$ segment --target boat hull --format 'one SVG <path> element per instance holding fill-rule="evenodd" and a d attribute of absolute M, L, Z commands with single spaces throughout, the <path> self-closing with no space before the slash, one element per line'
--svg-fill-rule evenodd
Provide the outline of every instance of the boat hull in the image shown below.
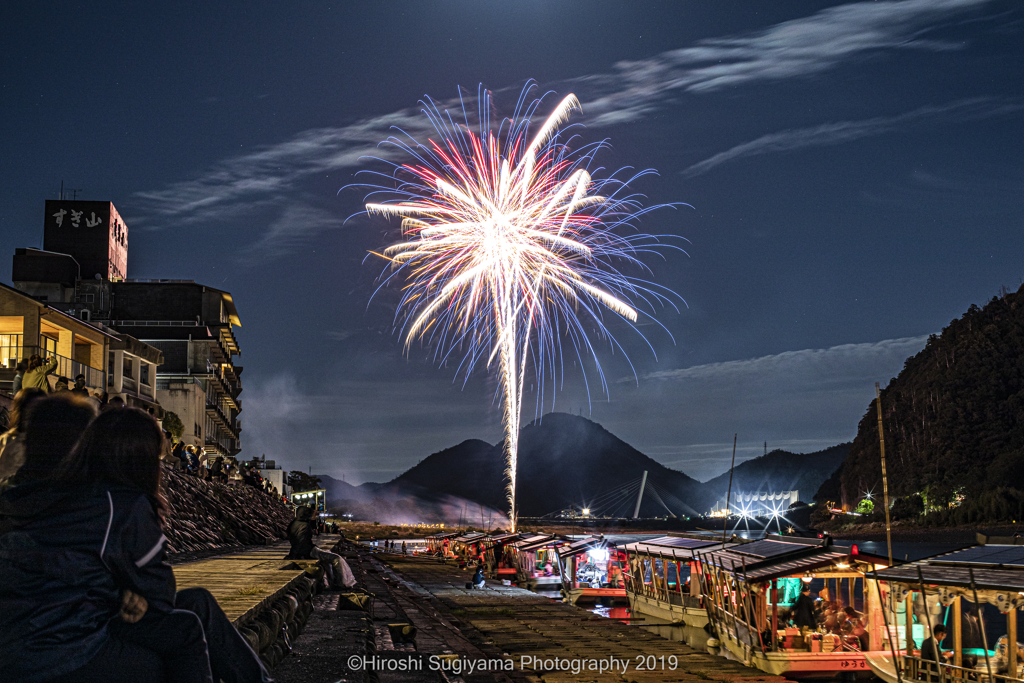
<path fill-rule="evenodd" d="M 858 678 L 871 678 L 874 674 L 863 652 L 835 652 L 831 653 L 811 652 L 770 652 L 763 654 L 759 651 L 751 652 L 749 647 L 739 642 L 730 634 L 719 634 L 722 644 L 734 657 L 767 674 L 802 680 L 833 679 L 840 675 L 852 675 Z"/>
<path fill-rule="evenodd" d="M 670 603 L 645 595 L 640 595 L 627 591 L 626 594 L 628 598 L 632 612 L 643 614 L 673 623 L 684 623 L 688 626 L 702 628 L 708 624 L 708 618 L 706 612 L 703 608 L 689 607 Z"/>

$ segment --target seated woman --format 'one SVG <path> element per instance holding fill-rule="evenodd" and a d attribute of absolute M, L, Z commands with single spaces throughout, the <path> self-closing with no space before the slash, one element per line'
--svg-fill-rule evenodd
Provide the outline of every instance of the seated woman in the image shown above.
<path fill-rule="evenodd" d="M 139 410 L 123 409 L 105 412 L 87 428 L 74 452 L 63 460 L 54 476 L 19 485 L 0 494 L 0 661 L 4 661 L 4 673 L 19 681 L 139 681 L 213 681 L 262 683 L 270 680 L 261 663 L 206 589 L 191 589 L 176 593 L 173 573 L 165 560 L 159 461 L 164 438 L 154 418 Z M 133 624 L 119 616 L 124 602 L 134 607 Z"/>

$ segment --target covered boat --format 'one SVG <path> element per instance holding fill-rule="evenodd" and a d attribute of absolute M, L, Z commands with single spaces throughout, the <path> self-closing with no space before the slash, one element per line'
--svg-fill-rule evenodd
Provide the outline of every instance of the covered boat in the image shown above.
<path fill-rule="evenodd" d="M 541 534 L 528 536 L 511 544 L 516 570 L 516 582 L 519 586 L 533 590 L 545 590 L 558 591 L 562 587 L 558 567 L 557 547 L 568 544 L 566 537 L 549 534 Z"/>
<path fill-rule="evenodd" d="M 499 533 L 490 536 L 485 540 L 483 558 L 487 575 L 492 578 L 514 580 L 516 576 L 516 571 L 515 555 L 512 544 L 522 539 L 523 535 L 515 533 Z"/>
<path fill-rule="evenodd" d="M 878 577 L 886 597 L 884 614 L 889 627 L 889 653 L 869 656 L 869 664 L 878 676 L 888 682 L 928 680 L 956 683 L 971 681 L 1024 681 L 1024 647 L 1017 642 L 1019 613 L 1024 604 L 1024 538 L 991 539 L 981 537 L 982 544 L 878 571 Z M 921 649 L 937 624 L 942 624 L 948 635 L 939 645 L 941 663 L 922 658 Z"/>
<path fill-rule="evenodd" d="M 556 548 L 563 596 L 568 603 L 598 603 L 610 605 L 617 600 L 626 601 L 625 574 L 626 554 L 602 536 L 590 536 Z"/>
<path fill-rule="evenodd" d="M 709 623 L 698 581 L 690 580 L 696 572 L 696 551 L 706 551 L 730 547 L 736 543 L 723 544 L 722 540 L 676 535 L 671 535 L 645 541 L 627 544 L 623 548 L 627 561 L 627 575 L 626 592 L 632 612 L 646 615 L 670 622 L 702 627 Z"/>
<path fill-rule="evenodd" d="M 857 547 L 834 546 L 830 537 L 823 540 L 795 539 L 772 536 L 765 539 L 727 548 L 695 553 L 700 570 L 697 574 L 709 619 L 723 647 L 738 659 L 769 674 L 797 678 L 871 677 L 872 673 L 864 653 L 883 651 L 884 620 L 881 610 L 879 589 L 870 574 L 887 566 L 886 559 L 858 552 Z M 805 587 L 807 591 L 801 607 L 796 604 Z M 804 622 L 799 629 L 790 619 Z"/>

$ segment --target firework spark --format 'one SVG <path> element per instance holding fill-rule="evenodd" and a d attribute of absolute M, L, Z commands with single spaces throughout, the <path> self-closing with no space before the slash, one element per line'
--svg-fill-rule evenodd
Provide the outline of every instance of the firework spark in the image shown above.
<path fill-rule="evenodd" d="M 406 349 L 418 338 L 434 345 L 440 358 L 462 352 L 461 369 L 468 375 L 479 361 L 496 367 L 503 407 L 510 521 L 515 531 L 517 456 L 524 383 L 530 360 L 538 381 L 538 396 L 543 393 L 543 376 L 561 363 L 562 341 L 568 339 L 579 358 L 597 356 L 583 323 L 617 346 L 602 320 L 606 308 L 632 324 L 637 321 L 636 301 L 651 305 L 668 300 L 655 286 L 622 273 L 621 266 L 642 266 L 637 256 L 659 244 L 655 238 L 628 230 L 630 221 L 646 211 L 634 195 L 622 196 L 629 181 L 593 178 L 589 170 L 603 142 L 571 149 L 575 137 L 561 126 L 580 105 L 574 94 L 564 98 L 531 137 L 529 128 L 542 100 L 528 101 L 529 84 L 519 99 L 514 116 L 493 129 L 490 124 L 491 94 L 483 90 L 479 97 L 479 133 L 472 132 L 463 108 L 464 126 L 456 125 L 450 113 L 429 102 L 423 106 L 440 139 L 422 144 L 408 135 L 387 140 L 410 158 L 407 164 L 393 164 L 387 185 L 369 187 L 389 195 L 386 201 L 366 204 L 367 213 L 400 218 L 403 240 L 378 254 L 393 266 L 385 284 L 401 273 L 406 280 L 398 311 Z M 602 389 L 608 390 L 598 361 Z"/>

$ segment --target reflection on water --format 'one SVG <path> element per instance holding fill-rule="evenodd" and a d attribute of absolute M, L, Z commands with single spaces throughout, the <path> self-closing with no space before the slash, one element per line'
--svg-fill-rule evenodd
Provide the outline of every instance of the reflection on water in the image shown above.
<path fill-rule="evenodd" d="M 674 624 L 661 619 L 640 613 L 633 613 L 629 607 L 610 607 L 597 605 L 589 610 L 593 613 L 603 617 L 618 620 L 631 625 L 637 626 L 671 641 L 682 642 L 699 651 L 705 651 L 723 656 L 729 659 L 734 659 L 732 655 L 728 650 L 716 648 L 708 648 L 707 643 L 710 636 L 703 628 Z"/>

